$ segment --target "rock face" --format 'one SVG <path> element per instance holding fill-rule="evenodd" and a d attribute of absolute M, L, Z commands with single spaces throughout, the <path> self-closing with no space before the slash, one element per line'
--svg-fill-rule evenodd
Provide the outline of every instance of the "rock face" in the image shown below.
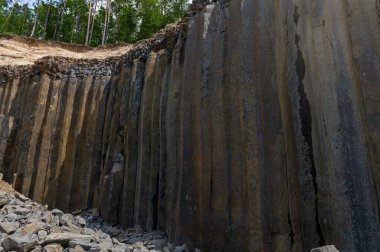
<path fill-rule="evenodd" d="M 340 251 L 377 251 L 380 247 L 379 201 L 380 197 L 380 2 L 363 0 L 332 1 L 328 0 L 307 1 L 293 0 L 222 0 L 207 4 L 196 4 L 194 13 L 189 14 L 186 21 L 139 45 L 122 57 L 103 60 L 74 60 L 58 58 L 44 58 L 31 67 L 6 67 L 1 70 L 0 113 L 15 121 L 6 150 L 8 160 L 1 165 L 7 181 L 16 180 L 17 189 L 36 200 L 61 209 L 71 211 L 95 206 L 107 221 L 127 227 L 141 226 L 145 230 L 159 229 L 166 232 L 172 242 L 186 242 L 190 248 L 197 246 L 206 251 L 306 251 L 327 244 L 335 244 Z"/>

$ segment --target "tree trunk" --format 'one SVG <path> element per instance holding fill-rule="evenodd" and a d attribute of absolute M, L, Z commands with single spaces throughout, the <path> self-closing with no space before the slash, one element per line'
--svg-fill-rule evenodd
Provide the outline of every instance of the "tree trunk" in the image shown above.
<path fill-rule="evenodd" d="M 89 44 L 91 44 L 93 32 L 95 20 L 95 18 L 97 11 L 98 0 L 95 0 L 94 13 L 92 16 L 91 25 L 89 37 Z"/>
<path fill-rule="evenodd" d="M 56 36 L 60 34 L 63 22 L 63 16 L 66 5 L 66 0 L 62 0 L 61 3 L 62 6 L 59 13 L 58 18 L 59 16 L 59 21 L 56 23 L 55 28 L 53 39 L 54 40 L 56 40 Z M 58 38 L 58 42 L 60 39 L 61 38 Z"/>
<path fill-rule="evenodd" d="M 23 6 L 23 10 L 24 14 L 23 17 L 21 30 L 21 34 L 25 36 L 27 32 L 27 30 L 25 30 L 25 27 L 27 16 L 26 16 L 29 9 L 27 5 L 26 4 Z"/>
<path fill-rule="evenodd" d="M 46 38 L 47 28 L 48 21 L 50 13 L 51 8 L 52 0 L 50 0 L 49 3 L 47 12 L 45 20 L 44 29 L 43 35 L 42 38 L 44 39 Z"/>
<path fill-rule="evenodd" d="M 37 1 L 37 2 L 35 14 L 34 24 L 32 30 L 31 35 L 30 33 L 30 37 L 34 37 L 36 29 L 36 28 L 38 21 L 38 16 L 39 6 L 40 0 Z"/>
<path fill-rule="evenodd" d="M 88 19 L 86 35 L 85 45 L 87 46 L 89 43 L 90 31 L 92 16 L 93 9 L 92 8 L 92 0 L 89 0 L 89 5 L 88 3 L 89 8 L 88 13 Z"/>
<path fill-rule="evenodd" d="M 107 23 L 107 27 L 106 38 L 105 42 L 107 42 L 109 34 L 110 17 L 111 15 L 111 0 L 108 0 L 108 8 Z"/>
<path fill-rule="evenodd" d="M 110 7 L 110 0 L 107 0 L 107 4 L 105 16 L 103 31 L 102 41 L 102 45 L 104 45 L 106 43 L 108 30 L 109 21 Z"/>

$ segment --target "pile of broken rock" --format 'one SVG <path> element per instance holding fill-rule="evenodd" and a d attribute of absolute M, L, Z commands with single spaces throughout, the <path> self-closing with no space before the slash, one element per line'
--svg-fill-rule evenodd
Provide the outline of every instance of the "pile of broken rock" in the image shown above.
<path fill-rule="evenodd" d="M 0 251 L 31 251 L 35 252 L 44 251 L 50 252 L 71 251 L 111 251 L 144 252 L 163 251 L 167 252 L 172 251 L 178 252 L 183 251 L 187 251 L 186 245 L 180 246 L 174 246 L 169 243 L 164 235 L 158 232 L 146 233 L 129 233 L 118 228 L 103 224 L 100 218 L 93 218 L 91 215 L 75 216 L 71 214 L 66 214 L 57 209 L 50 211 L 46 207 L 36 203 L 18 193 L 0 190 Z"/>

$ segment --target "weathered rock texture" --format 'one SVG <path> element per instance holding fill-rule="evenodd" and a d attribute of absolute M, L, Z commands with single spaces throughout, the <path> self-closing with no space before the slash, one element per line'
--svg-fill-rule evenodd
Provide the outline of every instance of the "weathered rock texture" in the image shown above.
<path fill-rule="evenodd" d="M 335 244 L 340 251 L 380 251 L 380 27 L 380 4 L 379 0 L 313 1 L 289 0 L 223 0 L 200 8 L 179 28 L 173 28 L 119 58 L 95 61 L 46 58 L 38 61 L 35 66 L 22 69 L 4 68 L 0 93 L 0 113 L 15 120 L 2 169 L 8 182 L 15 176 L 20 191 L 36 200 L 64 210 L 98 207 L 106 220 L 128 226 L 139 225 L 147 230 L 157 229 L 164 230 L 172 241 L 181 241 L 208 251 L 306 251 L 327 244 Z"/>

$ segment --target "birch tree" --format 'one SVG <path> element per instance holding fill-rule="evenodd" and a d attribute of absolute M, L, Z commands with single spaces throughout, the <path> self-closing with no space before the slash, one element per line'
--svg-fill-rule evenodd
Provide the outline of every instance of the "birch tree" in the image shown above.
<path fill-rule="evenodd" d="M 35 14 L 34 23 L 30 36 L 31 38 L 34 37 L 38 21 L 38 16 L 39 10 L 40 0 L 37 0 L 37 3 L 35 9 Z"/>
<path fill-rule="evenodd" d="M 52 0 L 50 0 L 48 6 L 48 8 L 45 19 L 44 29 L 42 37 L 44 39 L 46 38 L 47 28 L 48 21 L 49 19 L 50 13 L 52 2 Z"/>
<path fill-rule="evenodd" d="M 111 0 L 107 0 L 106 14 L 105 16 L 103 29 L 102 44 L 103 46 L 106 42 L 108 33 L 109 23 L 111 11 Z"/>
<path fill-rule="evenodd" d="M 87 27 L 86 36 L 85 45 L 87 46 L 89 44 L 90 32 L 91 24 L 93 9 L 92 0 L 88 0 L 88 18 Z"/>

